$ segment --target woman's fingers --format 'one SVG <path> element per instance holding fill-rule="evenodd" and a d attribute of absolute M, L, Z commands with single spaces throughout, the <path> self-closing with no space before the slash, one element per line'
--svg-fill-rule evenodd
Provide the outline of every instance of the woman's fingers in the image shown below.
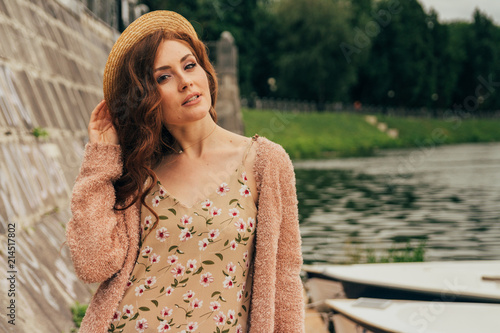
<path fill-rule="evenodd" d="M 103 99 L 94 109 L 91 114 L 90 122 L 91 120 L 91 122 L 99 119 L 100 113 L 102 109 L 105 104 L 105 100 Z"/>
<path fill-rule="evenodd" d="M 101 126 L 101 121 L 105 122 L 103 123 L 111 122 L 111 117 L 109 113 L 109 111 L 106 104 L 104 100 L 102 100 L 96 107 L 93 111 L 91 115 L 90 122 L 90 126 L 95 127 L 99 127 L 100 124 Z"/>
<path fill-rule="evenodd" d="M 106 100 L 102 100 L 95 108 L 92 112 L 88 128 L 89 136 L 91 142 L 109 142 L 113 143 L 118 144 L 118 139 L 116 131 L 112 123 L 112 119 L 105 101 Z"/>

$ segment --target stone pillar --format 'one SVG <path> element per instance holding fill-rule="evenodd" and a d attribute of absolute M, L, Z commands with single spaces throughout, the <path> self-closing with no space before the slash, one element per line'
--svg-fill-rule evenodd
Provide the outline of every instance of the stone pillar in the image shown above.
<path fill-rule="evenodd" d="M 238 71 L 238 52 L 233 37 L 230 32 L 226 31 L 221 34 L 221 38 L 216 43 L 216 70 L 218 79 L 219 87 L 218 97 L 216 107 L 218 120 L 218 124 L 222 127 L 233 132 L 243 135 L 244 129 L 241 111 L 239 88 L 237 75 Z"/>

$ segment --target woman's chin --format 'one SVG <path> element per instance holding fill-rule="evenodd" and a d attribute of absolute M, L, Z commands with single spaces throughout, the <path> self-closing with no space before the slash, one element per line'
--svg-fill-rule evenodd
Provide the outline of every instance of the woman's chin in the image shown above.
<path fill-rule="evenodd" d="M 205 121 L 207 117 L 211 118 L 209 110 L 211 109 L 209 107 L 208 110 L 204 110 L 200 108 L 200 109 L 195 110 L 191 110 L 187 112 L 185 112 L 176 119 L 172 121 L 166 121 L 172 125 L 185 125 L 190 123 L 194 123 L 200 121 Z"/>

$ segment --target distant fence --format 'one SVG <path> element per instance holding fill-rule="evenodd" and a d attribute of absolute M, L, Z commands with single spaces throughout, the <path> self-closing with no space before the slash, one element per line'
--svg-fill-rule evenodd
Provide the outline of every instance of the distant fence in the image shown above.
<path fill-rule="evenodd" d="M 258 109 L 269 109 L 285 111 L 303 111 L 305 112 L 318 111 L 318 104 L 314 102 L 310 101 L 291 100 L 283 99 L 262 98 L 258 98 L 250 99 L 242 98 L 241 103 L 242 107 L 246 107 Z M 340 104 L 338 103 L 332 103 L 331 105 L 329 104 L 326 110 L 331 111 L 339 111 L 334 108 L 333 104 Z"/>
<path fill-rule="evenodd" d="M 500 110 L 473 110 L 469 112 L 465 110 L 442 109 L 416 108 L 390 107 L 355 104 L 350 104 L 339 102 L 321 104 L 313 101 L 307 101 L 273 98 L 258 98 L 250 99 L 242 98 L 241 103 L 242 107 L 257 109 L 261 110 L 270 109 L 284 111 L 315 112 L 317 111 L 324 112 L 348 112 L 362 114 L 382 114 L 392 116 L 431 118 L 439 118 L 457 116 L 463 118 L 469 118 L 473 117 L 480 118 L 500 118 Z"/>

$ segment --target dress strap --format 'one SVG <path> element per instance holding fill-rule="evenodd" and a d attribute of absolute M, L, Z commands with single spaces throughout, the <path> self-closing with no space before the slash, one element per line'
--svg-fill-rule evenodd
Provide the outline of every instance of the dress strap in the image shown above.
<path fill-rule="evenodd" d="M 256 135 L 252 136 L 250 143 L 246 149 L 242 160 L 242 164 L 244 164 L 245 161 L 249 151 L 253 144 L 257 139 L 259 135 L 258 134 L 254 134 Z"/>

